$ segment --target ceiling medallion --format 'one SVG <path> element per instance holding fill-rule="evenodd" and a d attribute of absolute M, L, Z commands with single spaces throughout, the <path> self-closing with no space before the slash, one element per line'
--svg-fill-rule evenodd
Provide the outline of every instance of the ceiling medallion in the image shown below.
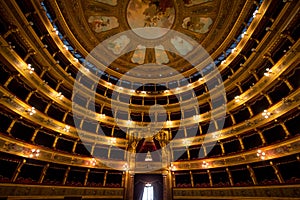
<path fill-rule="evenodd" d="M 131 29 L 138 35 L 143 38 L 148 39 L 155 39 L 161 37 L 166 34 L 173 25 L 175 21 L 175 11 L 174 0 L 130 0 L 127 7 L 127 21 Z M 151 29 L 157 28 L 155 32 Z M 152 34 L 147 34 L 148 30 Z M 138 30 L 142 29 L 142 31 Z M 162 28 L 164 29 L 157 29 Z"/>

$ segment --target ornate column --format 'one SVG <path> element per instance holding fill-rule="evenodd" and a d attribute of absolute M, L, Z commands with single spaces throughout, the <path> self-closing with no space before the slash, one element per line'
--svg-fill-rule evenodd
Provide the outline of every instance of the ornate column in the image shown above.
<path fill-rule="evenodd" d="M 168 175 L 169 174 L 168 171 L 164 171 L 162 172 L 163 180 L 163 200 L 167 200 L 171 199 L 169 198 L 169 194 L 172 188 L 169 186 Z"/>
<path fill-rule="evenodd" d="M 193 175 L 191 169 L 190 171 L 189 174 L 190 172 L 191 185 L 193 188 L 194 186 L 194 180 Z"/>
<path fill-rule="evenodd" d="M 254 128 L 255 132 L 256 130 L 259 135 L 262 141 L 262 144 L 265 145 L 266 143 L 265 139 L 261 130 L 255 129 Z"/>
<path fill-rule="evenodd" d="M 290 133 L 286 126 L 282 121 L 280 124 L 284 131 L 286 135 L 286 138 L 290 136 Z"/>
<path fill-rule="evenodd" d="M 69 172 L 71 168 L 70 166 L 69 166 L 66 171 L 64 175 L 64 178 L 62 184 L 65 185 L 68 177 Z"/>
<path fill-rule="evenodd" d="M 43 181 L 47 171 L 50 165 L 49 163 L 45 165 L 43 169 L 40 177 L 38 181 L 38 182 L 40 185 Z"/>
<path fill-rule="evenodd" d="M 209 182 L 211 187 L 213 186 L 213 183 L 211 173 L 209 169 L 208 168 L 207 173 L 209 178 Z"/>
<path fill-rule="evenodd" d="M 84 182 L 83 185 L 86 186 L 88 179 L 90 171 L 90 169 L 87 169 L 85 176 Z"/>
<path fill-rule="evenodd" d="M 242 138 L 241 136 L 237 136 L 238 139 L 241 147 L 241 150 L 244 150 L 245 149 Z"/>
<path fill-rule="evenodd" d="M 226 171 L 227 172 L 229 179 L 231 187 L 232 185 L 233 187 L 234 183 L 231 172 L 227 166 Z"/>
<path fill-rule="evenodd" d="M 21 169 L 26 162 L 26 159 L 23 159 L 18 165 L 15 171 L 11 180 L 11 182 L 15 182 L 18 176 L 21 171 Z"/>
<path fill-rule="evenodd" d="M 270 164 L 274 170 L 275 173 L 280 183 L 284 183 L 284 180 L 276 164 L 275 164 L 271 161 L 270 160 Z"/>
<path fill-rule="evenodd" d="M 252 180 L 254 184 L 255 185 L 259 184 L 258 183 L 254 172 L 251 166 L 249 165 L 247 165 L 247 169 L 248 169 Z"/>
<path fill-rule="evenodd" d="M 133 199 L 134 197 L 134 173 L 133 171 L 129 171 L 131 172 L 127 173 L 128 175 L 128 179 L 127 188 L 126 195 L 125 199 L 128 200 L 135 200 Z"/>
<path fill-rule="evenodd" d="M 106 186 L 107 177 L 108 171 L 106 170 L 104 175 L 103 186 Z"/>

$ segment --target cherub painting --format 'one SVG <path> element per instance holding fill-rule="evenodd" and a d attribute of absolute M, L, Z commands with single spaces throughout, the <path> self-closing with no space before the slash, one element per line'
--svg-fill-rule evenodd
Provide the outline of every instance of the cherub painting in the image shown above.
<path fill-rule="evenodd" d="M 117 18 L 113 17 L 101 16 L 90 16 L 88 20 L 89 24 L 90 23 L 93 30 L 94 31 L 97 33 L 103 32 L 114 28 L 118 27 L 119 25 Z"/>
<path fill-rule="evenodd" d="M 209 31 L 209 28 L 213 21 L 211 18 L 207 18 L 198 16 L 194 16 L 192 17 L 188 17 L 183 20 L 182 27 L 191 31 L 199 33 L 205 33 Z"/>
<path fill-rule="evenodd" d="M 174 0 L 131 0 L 129 3 L 127 11 L 127 17 L 129 24 L 131 28 L 153 27 L 170 28 L 174 22 L 175 16 Z"/>

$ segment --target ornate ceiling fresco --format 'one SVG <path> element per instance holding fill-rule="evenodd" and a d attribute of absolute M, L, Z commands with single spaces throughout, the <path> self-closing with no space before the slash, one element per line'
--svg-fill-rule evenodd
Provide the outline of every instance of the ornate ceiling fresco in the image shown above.
<path fill-rule="evenodd" d="M 212 54 L 221 46 L 226 44 L 226 39 L 235 23 L 240 23 L 238 18 L 243 7 L 245 1 L 215 0 L 128 0 L 121 1 L 97 0 L 73 0 L 71 4 L 60 0 L 57 3 L 63 15 L 67 25 L 76 38 L 88 53 L 103 41 L 108 38 L 118 33 L 133 29 L 138 37 L 135 39 L 141 42 L 136 44 L 135 51 L 120 57 L 116 62 L 109 67 L 115 71 L 122 74 L 138 65 L 149 63 L 163 64 L 167 64 L 182 74 L 192 68 L 182 57 L 165 51 L 164 45 L 159 45 L 152 49 L 146 48 L 143 43 L 145 38 L 135 30 L 140 28 L 149 27 L 156 27 L 163 28 L 160 33 L 155 34 L 154 39 L 164 41 L 168 39 L 166 33 L 169 28 L 182 33 L 193 39 L 203 46 L 208 53 Z M 178 41 L 174 40 L 169 42 L 179 51 L 183 53 L 189 49 L 189 44 L 185 44 L 180 47 Z M 127 43 L 126 38 L 121 38 L 116 43 L 125 45 Z M 118 50 L 114 48 L 113 52 L 116 53 Z"/>

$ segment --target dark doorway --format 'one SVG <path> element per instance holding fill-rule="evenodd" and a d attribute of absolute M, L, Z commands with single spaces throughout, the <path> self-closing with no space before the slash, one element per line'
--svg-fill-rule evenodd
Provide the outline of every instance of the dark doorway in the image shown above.
<path fill-rule="evenodd" d="M 143 200 L 143 195 L 149 194 L 149 192 L 152 193 L 153 191 L 153 200 L 162 200 L 163 198 L 163 179 L 162 175 L 141 174 L 136 174 L 134 180 L 134 199 L 137 200 Z"/>

